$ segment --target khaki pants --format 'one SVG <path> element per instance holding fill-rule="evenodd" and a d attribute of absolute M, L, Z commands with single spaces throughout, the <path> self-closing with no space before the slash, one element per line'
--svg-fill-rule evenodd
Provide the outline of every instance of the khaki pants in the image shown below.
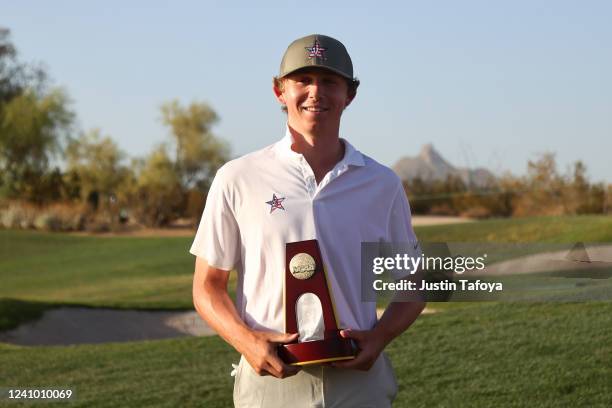
<path fill-rule="evenodd" d="M 297 375 L 283 379 L 278 379 L 271 376 L 259 376 L 242 356 L 236 372 L 233 397 L 235 406 L 239 408 L 248 407 L 260 407 L 264 408 L 275 407 L 291 408 L 312 407 L 344 407 L 357 408 L 366 407 L 379 408 L 390 407 L 397 393 L 397 384 L 390 361 L 383 353 L 369 371 L 348 370 L 319 365 L 304 367 Z"/>

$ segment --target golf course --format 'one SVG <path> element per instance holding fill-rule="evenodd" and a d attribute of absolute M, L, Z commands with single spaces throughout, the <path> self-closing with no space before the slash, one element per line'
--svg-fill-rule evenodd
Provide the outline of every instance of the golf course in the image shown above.
<path fill-rule="evenodd" d="M 395 369 L 399 388 L 394 407 L 612 407 L 612 302 L 473 303 L 430 303 L 427 307 L 434 312 L 421 316 L 410 329 L 392 342 L 387 350 Z M 103 237 L 27 231 L 0 230 L 0 331 L 6 331 L 41 317 L 46 310 L 62 307 L 107 308 L 137 310 L 193 310 L 191 291 L 194 258 L 188 253 L 191 237 Z M 238 363 L 239 355 L 217 336 L 95 344 L 29 347 L 0 342 L 0 388 L 72 388 L 77 396 L 69 403 L 71 407 L 152 406 L 159 407 L 232 407 L 232 363 Z M 443 242 L 539 242 L 562 243 L 587 242 L 612 243 L 612 216 L 565 216 L 503 219 L 451 225 L 422 226 L 414 229 L 420 241 Z M 28 406 L 32 403 L 0 401 L 1 406 Z M 54 402 L 50 405 L 63 405 L 67 402 Z"/>

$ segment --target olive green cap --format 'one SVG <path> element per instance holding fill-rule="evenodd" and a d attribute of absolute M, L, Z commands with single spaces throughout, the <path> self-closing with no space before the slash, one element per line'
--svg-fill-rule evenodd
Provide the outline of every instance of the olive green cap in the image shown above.
<path fill-rule="evenodd" d="M 294 41 L 289 45 L 280 64 L 279 79 L 300 69 L 310 67 L 318 67 L 328 69 L 348 79 L 353 80 L 353 68 L 351 59 L 345 47 L 340 41 L 328 36 L 317 34 L 313 34 Z"/>

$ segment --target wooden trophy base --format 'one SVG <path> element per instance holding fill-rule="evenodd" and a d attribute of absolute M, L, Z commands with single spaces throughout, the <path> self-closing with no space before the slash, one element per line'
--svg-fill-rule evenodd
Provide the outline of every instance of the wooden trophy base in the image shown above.
<path fill-rule="evenodd" d="M 326 339 L 299 343 L 295 343 L 280 345 L 278 349 L 278 354 L 285 363 L 292 365 L 297 365 L 302 366 L 342 360 L 347 360 L 355 358 L 356 352 L 354 344 L 352 340 L 347 338 L 343 338 L 338 335 L 337 337 L 331 337 Z"/>

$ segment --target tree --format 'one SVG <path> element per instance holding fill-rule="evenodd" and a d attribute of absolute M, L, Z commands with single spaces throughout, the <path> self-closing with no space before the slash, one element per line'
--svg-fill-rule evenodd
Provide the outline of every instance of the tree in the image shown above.
<path fill-rule="evenodd" d="M 16 49 L 10 41 L 8 30 L 0 28 L 0 196 L 24 198 L 31 201 L 42 202 L 49 198 L 44 194 L 55 189 L 46 184 L 55 178 L 49 174 L 50 160 L 58 153 L 73 120 L 73 114 L 68 108 L 68 99 L 65 93 L 58 89 L 47 89 L 46 75 L 42 69 L 18 62 Z"/>
<path fill-rule="evenodd" d="M 591 200 L 591 186 L 588 180 L 586 167 L 582 161 L 576 161 L 573 166 L 573 170 L 563 194 L 565 209 L 565 214 L 582 214 L 590 212 L 589 204 Z"/>
<path fill-rule="evenodd" d="M 513 214 L 518 216 L 539 215 L 559 215 L 565 212 L 563 197 L 563 192 L 566 184 L 564 179 L 558 173 L 556 164 L 555 155 L 552 153 L 544 153 L 538 157 L 536 161 L 528 161 L 527 175 L 523 182 L 524 190 L 518 194 L 513 204 Z"/>
<path fill-rule="evenodd" d="M 132 207 L 139 221 L 149 226 L 161 226 L 167 224 L 176 214 L 182 202 L 182 190 L 179 176 L 176 171 L 175 165 L 169 156 L 166 147 L 162 145 L 156 149 L 144 160 L 139 163 L 133 203 Z"/>
<path fill-rule="evenodd" d="M 174 164 L 184 191 L 194 188 L 207 191 L 217 169 L 228 160 L 229 151 L 228 146 L 211 132 L 211 128 L 218 120 L 217 114 L 207 104 L 194 102 L 187 107 L 183 107 L 177 100 L 163 104 L 161 108 L 163 123 L 170 128 L 175 150 Z"/>
<path fill-rule="evenodd" d="M 611 184 L 607 184 L 607 186 L 603 187 L 604 191 L 603 206 L 603 213 L 606 214 L 612 214 L 612 182 Z"/>
<path fill-rule="evenodd" d="M 76 180 L 82 200 L 91 203 L 96 210 L 100 201 L 107 203 L 111 200 L 115 200 L 121 186 L 130 175 L 130 169 L 122 164 L 125 155 L 109 136 L 102 137 L 99 129 L 94 129 L 89 132 L 81 134 L 79 138 L 71 140 L 66 148 L 65 155 L 67 166 L 67 179 Z"/>
<path fill-rule="evenodd" d="M 2 105 L 0 112 L 0 188 L 4 196 L 24 198 L 33 201 L 43 201 L 44 197 L 40 197 L 41 188 L 40 181 L 48 171 L 50 161 L 61 149 L 62 142 L 67 138 L 73 119 L 73 114 L 67 107 L 68 103 L 66 95 L 61 91 L 56 89 L 42 95 L 37 93 L 31 88 Z"/>
<path fill-rule="evenodd" d="M 16 95 L 20 93 L 20 90 L 16 80 L 15 69 L 15 63 L 16 49 L 10 41 L 9 38 L 9 29 L 0 28 L 0 104 L 9 100 Z"/>
<path fill-rule="evenodd" d="M 42 68 L 22 63 L 17 60 L 17 50 L 10 40 L 10 30 L 0 27 L 0 111 L 2 108 L 2 104 L 7 102 L 19 95 L 29 88 L 39 91 L 43 90 L 46 84 L 46 73 Z"/>

